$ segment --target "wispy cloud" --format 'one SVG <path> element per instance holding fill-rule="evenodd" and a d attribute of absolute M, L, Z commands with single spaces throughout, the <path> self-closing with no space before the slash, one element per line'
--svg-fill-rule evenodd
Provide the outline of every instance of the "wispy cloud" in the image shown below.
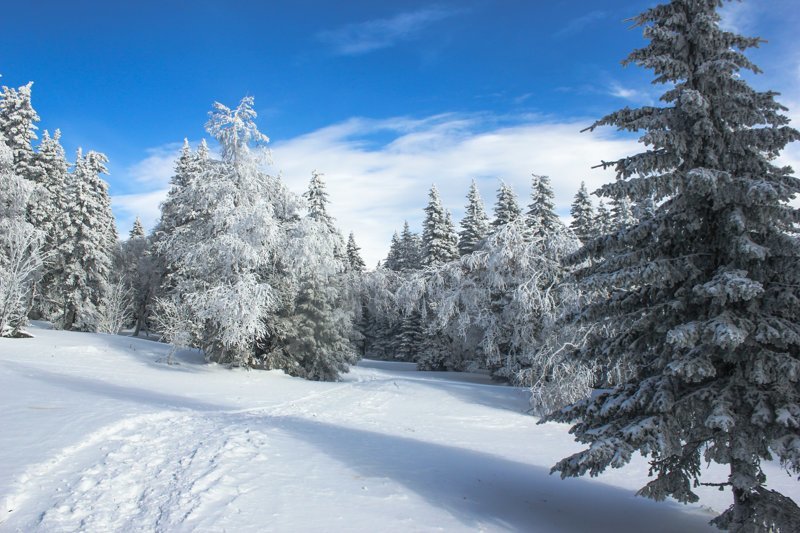
<path fill-rule="evenodd" d="M 147 157 L 129 167 L 125 172 L 129 180 L 135 183 L 150 186 L 166 186 L 170 178 L 174 173 L 175 165 L 182 143 L 169 143 L 159 147 L 147 149 Z"/>
<path fill-rule="evenodd" d="M 392 17 L 351 24 L 335 29 L 322 32 L 317 35 L 319 40 L 333 47 L 336 54 L 343 55 L 360 55 L 376 50 L 393 46 L 397 43 L 415 38 L 425 29 L 436 22 L 449 18 L 461 12 L 461 10 L 438 7 L 431 7 L 423 9 L 398 14 Z"/>
<path fill-rule="evenodd" d="M 617 81 L 611 81 L 606 88 L 606 93 L 614 97 L 622 99 L 634 104 L 640 104 L 653 105 L 657 98 L 651 85 L 638 87 L 626 86 Z"/>
<path fill-rule="evenodd" d="M 721 17 L 721 26 L 726 30 L 744 34 L 752 32 L 757 18 L 757 14 L 754 7 L 754 3 L 748 2 L 725 2 L 719 12 Z"/>
<path fill-rule="evenodd" d="M 571 20 L 564 26 L 555 32 L 553 35 L 559 38 L 571 36 L 579 33 L 595 22 L 602 20 L 608 17 L 608 15 L 605 11 L 595 10 L 583 15 L 575 18 Z"/>
<path fill-rule="evenodd" d="M 558 212 L 566 218 L 573 197 L 583 179 L 592 190 L 614 178 L 610 171 L 590 170 L 598 161 L 619 158 L 636 150 L 634 141 L 616 139 L 613 132 L 579 133 L 591 120 L 551 122 L 540 117 L 509 123 L 487 114 L 472 115 L 448 114 L 417 120 L 399 118 L 384 120 L 353 119 L 274 145 L 273 155 L 277 166 L 282 169 L 284 180 L 291 189 L 301 193 L 306 187 L 313 168 L 325 172 L 331 203 L 331 212 L 344 232 L 354 231 L 368 264 L 372 266 L 386 254 L 392 231 L 401 228 L 404 219 L 419 231 L 430 186 L 436 182 L 445 204 L 457 220 L 461 218 L 470 181 L 475 177 L 490 212 L 500 177 L 515 189 L 523 205 L 528 203 L 531 172 L 550 175 L 553 181 Z M 391 137 L 379 147 L 363 140 L 378 131 Z"/>

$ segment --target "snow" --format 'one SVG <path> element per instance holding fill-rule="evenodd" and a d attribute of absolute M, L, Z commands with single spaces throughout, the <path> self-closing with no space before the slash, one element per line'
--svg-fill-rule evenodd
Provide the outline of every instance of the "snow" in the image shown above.
<path fill-rule="evenodd" d="M 626 531 L 671 532 L 714 531 L 707 520 L 728 506 L 728 495 L 710 490 L 702 493 L 701 506 L 659 503 L 633 496 L 645 482 L 647 463 L 639 458 L 623 470 L 614 470 L 598 478 L 561 480 L 547 472 L 557 460 L 580 449 L 561 424 L 536 425 L 537 419 L 527 414 L 528 396 L 520 389 L 497 385 L 481 374 L 416 372 L 412 363 L 364 361 L 337 383 L 308 382 L 276 371 L 249 371 L 205 363 L 197 351 L 178 352 L 178 365 L 163 364 L 170 347 L 146 339 L 48 330 L 43 323 L 33 325 L 34 339 L 0 339 L 0 531 L 477 531 Z M 784 486 L 769 485 L 798 500 L 796 482 L 783 473 Z"/>

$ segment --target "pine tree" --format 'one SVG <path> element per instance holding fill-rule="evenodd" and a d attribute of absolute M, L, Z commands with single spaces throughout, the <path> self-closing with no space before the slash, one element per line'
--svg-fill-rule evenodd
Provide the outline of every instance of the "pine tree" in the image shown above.
<path fill-rule="evenodd" d="M 152 303 L 162 279 L 161 265 L 153 249 L 153 241 L 145 233 L 139 217 L 137 216 L 129 233 L 129 238 L 120 244 L 115 269 L 118 273 L 122 273 L 121 285 L 130 292 L 130 306 L 134 327 L 133 336 L 138 336 L 142 329 L 146 329 Z"/>
<path fill-rule="evenodd" d="M 313 170 L 312 177 L 308 189 L 302 196 L 307 200 L 309 216 L 313 219 L 326 225 L 331 231 L 335 232 L 336 230 L 333 217 L 328 214 L 327 209 L 329 202 L 328 195 L 325 184 L 322 178 L 323 174 Z"/>
<path fill-rule="evenodd" d="M 32 294 L 36 275 L 42 264 L 42 250 L 43 234 L 26 220 L 26 208 L 30 201 L 34 189 L 33 183 L 15 173 L 14 168 L 13 151 L 5 142 L 2 132 L 0 132 L 0 337 L 17 336 L 26 324 L 29 304 Z"/>
<path fill-rule="evenodd" d="M 68 208 L 62 216 L 65 235 L 59 245 L 59 253 L 63 258 L 63 278 L 59 283 L 61 293 L 59 325 L 65 329 L 95 330 L 108 287 L 114 251 L 116 246 L 116 230 L 108 193 L 108 185 L 99 175 L 108 173 L 105 166 L 107 159 L 104 154 L 91 151 L 84 156 L 79 148 L 73 172 L 69 175 L 66 191 Z"/>
<path fill-rule="evenodd" d="M 614 229 L 617 231 L 623 230 L 636 224 L 637 220 L 633 213 L 633 209 L 629 198 L 625 195 L 621 195 L 616 197 L 612 198 L 612 204 L 611 215 Z"/>
<path fill-rule="evenodd" d="M 475 251 L 479 245 L 487 236 L 489 229 L 488 218 L 485 212 L 484 205 L 479 193 L 475 180 L 473 180 L 470 187 L 467 198 L 468 202 L 465 211 L 465 215 L 461 222 L 461 229 L 458 247 L 460 255 L 466 255 Z"/>
<path fill-rule="evenodd" d="M 576 193 L 571 209 L 571 215 L 573 219 L 570 225 L 571 229 L 581 242 L 585 244 L 595 237 L 596 233 L 596 223 L 594 209 L 584 182 L 581 182 L 580 190 Z"/>
<path fill-rule="evenodd" d="M 639 493 L 658 500 L 670 496 L 685 503 L 698 500 L 694 490 L 706 460 L 728 465 L 730 474 L 713 485 L 732 489 L 733 505 L 713 522 L 721 528 L 737 531 L 800 531 L 800 509 L 788 498 L 766 488 L 761 462 L 777 457 L 789 471 L 800 472 L 800 252 L 796 224 L 800 213 L 787 203 L 800 192 L 800 180 L 771 162 L 787 143 L 800 139 L 771 93 L 752 90 L 740 70 L 759 71 L 742 52 L 761 42 L 719 29 L 719 0 L 674 0 L 647 10 L 634 19 L 650 42 L 625 60 L 655 71 L 655 82 L 667 85 L 662 107 L 626 108 L 598 120 L 590 129 L 609 124 L 620 130 L 641 131 L 647 150 L 615 162 L 617 181 L 602 188 L 603 196 L 627 195 L 639 203 L 649 197 L 660 203 L 650 218 L 591 247 L 573 260 L 595 257 L 600 261 L 583 272 L 584 286 L 601 289 L 581 315 L 614 326 L 612 333 L 589 341 L 584 357 L 605 359 L 630 369 L 617 386 L 550 415 L 551 420 L 576 423 L 570 431 L 589 448 L 559 462 L 553 469 L 563 476 L 596 475 L 609 466 L 623 467 L 637 451 L 650 458 L 652 480 Z"/>
<path fill-rule="evenodd" d="M 194 213 L 199 212 L 200 206 L 191 204 L 188 198 L 184 195 L 186 187 L 209 169 L 209 152 L 204 139 L 196 152 L 192 152 L 188 139 L 185 139 L 175 169 L 175 173 L 171 179 L 171 186 L 166 199 L 161 207 L 161 217 L 155 231 L 156 242 L 161 242 L 178 227 L 191 221 Z"/>
<path fill-rule="evenodd" d="M 48 131 L 44 131 L 40 145 L 34 159 L 32 176 L 34 181 L 41 186 L 42 194 L 39 201 L 30 203 L 28 209 L 28 219 L 45 233 L 45 248 L 48 252 L 48 259 L 42 269 L 42 277 L 39 281 L 34 303 L 34 310 L 37 314 L 53 321 L 57 320 L 56 315 L 60 305 L 60 295 L 59 280 L 63 279 L 64 259 L 59 250 L 66 238 L 65 234 L 71 222 L 63 217 L 69 208 L 67 190 L 69 169 L 64 150 L 60 143 L 61 132 L 57 129 L 51 137 Z"/>
<path fill-rule="evenodd" d="M 606 207 L 604 202 L 601 198 L 598 205 L 595 217 L 595 233 L 593 237 L 594 238 L 610 233 L 614 226 L 611 214 Z"/>
<path fill-rule="evenodd" d="M 366 266 L 360 254 L 360 249 L 355 240 L 354 234 L 352 231 L 349 235 L 347 245 L 347 258 L 350 269 L 357 272 L 363 272 Z"/>
<path fill-rule="evenodd" d="M 192 345 L 201 347 L 210 361 L 237 366 L 251 366 L 257 363 L 256 344 L 269 333 L 267 328 L 280 302 L 277 286 L 285 282 L 275 278 L 285 246 L 275 212 L 290 209 L 276 205 L 286 196 L 277 180 L 261 172 L 260 165 L 266 156 L 265 145 L 268 138 L 257 130 L 253 99 L 247 97 L 234 109 L 215 103 L 205 129 L 220 142 L 222 160 L 207 159 L 205 154 L 192 155 L 187 143 L 182 151 L 172 189 L 164 206 L 157 247 L 168 272 L 166 296 L 178 307 L 186 312 Z"/>
<path fill-rule="evenodd" d="M 401 254 L 400 243 L 400 237 L 396 230 L 391 239 L 389 251 L 385 263 L 385 267 L 394 271 L 400 271 L 401 267 L 400 258 Z"/>
<path fill-rule="evenodd" d="M 554 195 L 548 176 L 544 176 L 532 174 L 532 189 L 531 200 L 526 217 L 526 223 L 532 236 L 544 239 L 553 234 L 562 225 L 555 211 Z"/>
<path fill-rule="evenodd" d="M 438 190 L 434 184 L 429 193 L 429 202 L 425 210 L 426 215 L 423 224 L 422 244 L 424 257 L 422 262 L 426 266 L 434 266 L 449 262 L 458 258 L 457 237 L 449 214 L 442 205 Z"/>
<path fill-rule="evenodd" d="M 494 219 L 492 223 L 493 227 L 497 229 L 521 217 L 521 211 L 516 196 L 511 187 L 501 181 L 497 194 L 497 198 L 494 209 Z"/>
<path fill-rule="evenodd" d="M 129 239 L 142 239 L 146 237 L 146 234 L 142 225 L 140 218 L 137 216 L 134 221 L 134 223 L 129 233 Z"/>
<path fill-rule="evenodd" d="M 32 170 L 34 155 L 32 143 L 37 137 L 35 132 L 37 128 L 35 123 L 41 120 L 31 104 L 31 90 L 33 82 L 29 83 L 16 89 L 3 86 L 0 98 L 0 131 L 4 135 L 6 144 L 11 148 L 13 155 L 14 169 L 17 175 L 27 179 L 32 179 Z"/>
<path fill-rule="evenodd" d="M 398 262 L 399 268 L 396 270 L 403 271 L 418 270 L 422 268 L 423 254 L 422 244 L 419 235 L 411 231 L 408 222 L 404 221 L 403 229 L 400 235 L 399 244 L 399 257 Z"/>

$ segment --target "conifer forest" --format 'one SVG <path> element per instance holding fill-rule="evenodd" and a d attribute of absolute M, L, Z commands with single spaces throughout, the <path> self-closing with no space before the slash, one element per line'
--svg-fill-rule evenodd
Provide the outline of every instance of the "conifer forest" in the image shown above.
<path fill-rule="evenodd" d="M 639 531 L 690 508 L 693 526 L 666 519 L 663 531 L 798 532 L 800 523 L 800 178 L 778 158 L 800 135 L 776 91 L 760 89 L 751 50 L 771 44 L 721 25 L 726 0 L 661 0 L 628 21 L 645 43 L 624 58 L 626 69 L 644 72 L 657 94 L 654 102 L 611 110 L 585 124 L 584 136 L 620 133 L 638 141 L 633 152 L 594 162 L 616 177 L 596 190 L 581 182 L 568 213 L 558 210 L 554 185 L 562 178 L 530 167 L 526 189 L 517 190 L 500 175 L 493 190 L 464 174 L 462 205 L 447 205 L 438 183 L 429 187 L 426 202 L 395 222 L 378 264 L 364 259 L 357 229 L 341 231 L 325 171 L 310 160 L 305 191 L 293 191 L 270 163 L 281 147 L 267 136 L 257 88 L 237 102 L 213 103 L 204 120 L 205 139 L 182 143 L 157 222 L 118 229 L 108 185 L 109 157 L 86 146 L 68 154 L 69 129 L 41 129 L 36 94 L 63 89 L 38 83 L 1 87 L 0 104 L 0 372 L 8 397 L 7 439 L 0 438 L 0 499 L 6 496 L 0 530 L 18 531 L 415 530 Z M 350 475 L 302 470 L 303 479 L 322 494 L 369 498 L 367 480 L 385 479 L 384 507 L 365 499 L 334 522 L 336 503 L 305 515 L 302 505 L 257 516 L 258 500 L 303 502 L 303 491 L 288 482 L 298 467 L 264 451 L 290 437 L 314 447 L 357 469 Z M 77 401 L 105 429 L 75 435 L 56 419 L 38 423 L 12 402 L 66 402 L 90 391 L 95 400 Z M 538 463 L 544 491 L 469 488 L 516 470 L 522 485 L 534 475 L 499 460 L 525 462 L 540 445 L 556 455 Z M 622 485 L 645 509 L 592 505 L 591 479 L 629 473 L 637 478 Z M 613 526 L 545 517 L 547 497 L 573 501 L 572 515 L 618 514 Z M 475 480 L 451 481 L 459 451 L 483 433 L 491 448 L 476 446 L 462 463 L 481 465 Z M 142 488 L 128 508 L 122 486 L 101 484 L 139 472 Z M 402 448 L 443 471 L 421 482 Z M 397 499 L 397 518 L 387 516 L 395 484 L 435 509 Z M 461 411 L 435 412 L 459 396 L 472 398 Z M 124 464 L 139 466 L 113 473 L 114 459 L 138 445 Z M 229 464 L 199 471 L 198 453 Z M 554 432 L 567 444 L 540 444 L 531 436 Z M 520 405 L 512 419 L 497 408 L 503 401 Z M 83 459 L 87 466 L 69 482 L 69 465 Z M 725 505 L 706 503 L 705 493 L 720 493 Z M 397 469 L 379 475 L 373 470 L 383 461 Z M 104 394 L 121 403 L 105 411 Z M 450 414 L 465 423 L 446 430 Z M 38 441 L 25 460 L 26 438 Z M 608 57 L 607 70 L 619 69 L 617 57 Z M 308 465 L 321 452 L 306 451 Z M 58 359 L 74 352 L 86 359 Z"/>

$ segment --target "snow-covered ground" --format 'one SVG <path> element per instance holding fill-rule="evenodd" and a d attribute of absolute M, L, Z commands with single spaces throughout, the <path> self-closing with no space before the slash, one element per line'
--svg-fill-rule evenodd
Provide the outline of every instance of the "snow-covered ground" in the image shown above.
<path fill-rule="evenodd" d="M 633 495 L 645 482 L 648 467 L 644 460 L 594 479 L 560 479 L 547 473 L 556 460 L 578 449 L 562 424 L 539 425 L 528 415 L 525 391 L 489 383 L 485 377 L 471 374 L 416 372 L 410 364 L 364 361 L 339 383 L 308 382 L 275 372 L 235 370 L 204 364 L 198 352 L 181 353 L 178 366 L 163 364 L 167 346 L 143 339 L 54 331 L 34 326 L 35 339 L 0 339 L 0 531 L 503 531 L 675 532 L 714 531 L 706 522 L 729 502 L 727 494 L 704 489 L 702 506 L 685 506 L 671 502 L 656 503 Z M 771 486 L 800 501 L 796 481 L 775 467 L 769 471 Z M 712 469 L 712 477 L 721 478 L 725 471 Z"/>

